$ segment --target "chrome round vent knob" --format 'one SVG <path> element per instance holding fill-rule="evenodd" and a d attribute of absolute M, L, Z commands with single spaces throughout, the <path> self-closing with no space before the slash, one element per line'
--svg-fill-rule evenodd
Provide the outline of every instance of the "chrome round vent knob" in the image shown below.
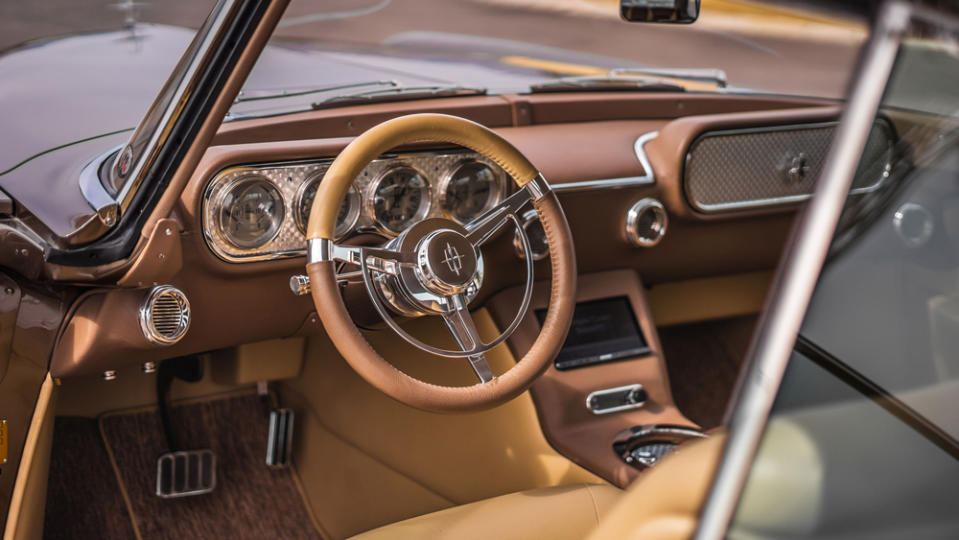
<path fill-rule="evenodd" d="M 668 225 L 668 215 L 661 202 L 653 198 L 644 198 L 633 204 L 627 212 L 625 223 L 625 234 L 628 241 L 637 247 L 653 247 L 661 241 L 666 232 Z"/>
<path fill-rule="evenodd" d="M 162 345 L 171 345 L 179 341 L 186 333 L 190 325 L 191 319 L 190 303 L 184 293 L 177 288 L 167 285 L 155 287 L 148 293 L 139 311 L 139 321 L 141 329 L 144 335 L 150 342 Z"/>

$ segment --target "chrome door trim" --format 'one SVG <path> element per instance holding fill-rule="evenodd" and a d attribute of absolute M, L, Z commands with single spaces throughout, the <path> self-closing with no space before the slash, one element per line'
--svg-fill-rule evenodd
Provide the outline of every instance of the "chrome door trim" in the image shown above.
<path fill-rule="evenodd" d="M 641 176 L 611 178 L 551 184 L 553 191 L 561 193 L 566 192 L 587 191 L 601 189 L 616 189 L 654 185 L 656 181 L 654 170 L 645 151 L 645 145 L 658 136 L 658 130 L 644 134 L 637 138 L 634 144 L 634 152 L 645 174 Z"/>
<path fill-rule="evenodd" d="M 794 344 L 828 250 L 836 226 L 883 95 L 901 40 L 914 12 L 910 5 L 894 0 L 883 5 L 857 75 L 814 195 L 803 213 L 791 238 L 758 330 L 747 354 L 747 368 L 741 373 L 733 402 L 727 412 L 725 424 L 729 435 L 702 512 L 694 538 L 698 540 L 718 540 L 724 538 L 735 512 Z"/>

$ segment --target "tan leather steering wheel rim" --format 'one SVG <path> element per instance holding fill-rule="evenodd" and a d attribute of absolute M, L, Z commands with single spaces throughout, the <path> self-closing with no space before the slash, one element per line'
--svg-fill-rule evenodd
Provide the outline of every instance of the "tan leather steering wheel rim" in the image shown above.
<path fill-rule="evenodd" d="M 397 400 L 417 408 L 438 412 L 468 411 L 496 406 L 519 395 L 548 367 L 559 351 L 568 331 L 575 303 L 576 267 L 572 238 L 566 218 L 556 197 L 529 160 L 504 139 L 484 126 L 458 117 L 435 114 L 416 114 L 393 119 L 373 127 L 352 141 L 336 158 L 321 182 L 315 197 L 307 229 L 311 258 L 306 268 L 311 280 L 311 292 L 316 310 L 332 342 L 351 367 L 370 384 Z M 332 242 L 337 212 L 352 182 L 371 161 L 397 146 L 426 141 L 453 143 L 473 150 L 491 159 L 509 173 L 520 188 L 536 180 L 538 196 L 531 201 L 543 225 L 549 247 L 552 279 L 549 307 L 539 335 L 528 352 L 504 374 L 488 382 L 464 387 L 439 386 L 410 377 L 393 366 L 372 348 L 352 321 L 337 285 L 334 261 L 314 258 L 314 246 Z"/>

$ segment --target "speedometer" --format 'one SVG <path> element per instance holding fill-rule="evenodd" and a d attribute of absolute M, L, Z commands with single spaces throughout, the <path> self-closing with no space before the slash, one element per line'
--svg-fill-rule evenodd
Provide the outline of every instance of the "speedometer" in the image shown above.
<path fill-rule="evenodd" d="M 295 219 L 297 226 L 302 233 L 306 235 L 306 229 L 312 207 L 323 173 L 319 173 L 308 179 L 300 188 L 296 199 L 295 214 Z M 359 195 L 355 187 L 351 185 L 338 211 L 334 234 L 335 238 L 340 238 L 349 233 L 357 221 L 360 211 Z"/>
<path fill-rule="evenodd" d="M 272 182 L 257 173 L 241 177 L 233 182 L 216 201 L 218 228 L 225 239 L 238 248 L 249 249 L 262 246 L 276 237 L 284 218 L 285 211 L 282 196 Z"/>
<path fill-rule="evenodd" d="M 427 216 L 431 204 L 429 183 L 419 171 L 407 165 L 402 165 L 387 170 L 373 181 L 370 187 L 372 197 L 371 212 L 373 218 L 384 231 L 393 234 L 398 234 Z"/>
<path fill-rule="evenodd" d="M 456 165 L 443 179 L 440 186 L 440 197 L 446 214 L 460 223 L 465 224 L 478 217 L 498 203 L 501 195 L 501 185 L 499 176 L 489 164 L 473 160 L 469 160 Z"/>

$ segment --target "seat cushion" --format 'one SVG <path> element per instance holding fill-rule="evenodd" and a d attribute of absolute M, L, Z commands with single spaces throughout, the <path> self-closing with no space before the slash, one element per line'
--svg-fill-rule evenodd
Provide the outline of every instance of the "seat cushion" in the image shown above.
<path fill-rule="evenodd" d="M 435 540 L 448 539 L 466 540 L 473 539 L 523 540 L 540 538 L 580 540 L 589 534 L 618 499 L 622 491 L 608 485 L 588 484 L 576 484 L 523 491 L 450 508 L 378 528 L 353 537 L 358 540 L 413 539 L 427 538 Z"/>

